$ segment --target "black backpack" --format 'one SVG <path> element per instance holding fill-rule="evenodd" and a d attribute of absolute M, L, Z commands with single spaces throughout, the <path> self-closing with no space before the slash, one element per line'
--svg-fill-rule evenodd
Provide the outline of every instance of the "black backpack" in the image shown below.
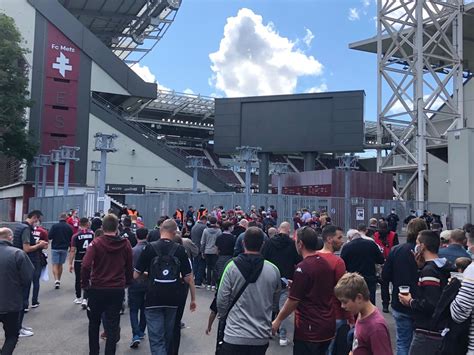
<path fill-rule="evenodd" d="M 160 245 L 160 241 L 150 243 L 156 254 L 156 256 L 152 259 L 149 270 L 149 277 L 148 275 L 149 283 L 151 288 L 164 286 L 178 283 L 180 276 L 180 267 L 181 265 L 179 259 L 175 255 L 179 245 L 173 241 L 171 248 L 167 254 L 162 253 Z"/>
<path fill-rule="evenodd" d="M 471 323 L 471 315 L 463 323 L 457 323 L 451 318 L 450 306 L 456 297 L 461 287 L 461 283 L 457 278 L 452 278 L 451 282 L 446 285 L 443 290 L 432 317 L 432 329 L 437 331 L 444 329 L 442 332 L 443 338 L 438 354 L 443 355 L 464 355 L 468 352 L 469 331 Z"/>

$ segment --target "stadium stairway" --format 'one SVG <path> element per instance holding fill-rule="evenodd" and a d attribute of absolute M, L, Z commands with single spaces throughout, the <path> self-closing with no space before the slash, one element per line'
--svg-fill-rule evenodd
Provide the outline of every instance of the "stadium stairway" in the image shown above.
<path fill-rule="evenodd" d="M 152 129 L 141 123 L 133 120 L 134 116 L 132 116 L 120 108 L 107 101 L 98 94 L 93 92 L 91 99 L 90 112 L 95 116 L 114 128 L 120 133 L 130 138 L 180 170 L 191 176 L 193 175 L 192 169 L 186 167 L 188 162 L 185 157 L 166 145 L 160 138 Z M 208 169 L 201 169 L 199 172 L 199 182 L 207 186 L 214 191 L 218 192 L 233 191 L 234 189 Z"/>

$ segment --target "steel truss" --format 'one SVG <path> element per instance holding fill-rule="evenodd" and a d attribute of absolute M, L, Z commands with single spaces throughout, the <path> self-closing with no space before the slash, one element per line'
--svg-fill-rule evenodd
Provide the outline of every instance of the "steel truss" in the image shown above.
<path fill-rule="evenodd" d="M 383 149 L 378 149 L 377 156 L 378 172 L 409 172 L 411 176 L 399 195 L 401 199 L 413 183 L 417 180 L 417 200 L 425 201 L 425 186 L 427 159 L 427 146 L 447 144 L 447 130 L 464 127 L 463 108 L 463 44 L 462 21 L 464 9 L 463 0 L 378 0 L 377 47 L 378 75 L 377 88 L 378 94 L 377 111 L 378 115 L 377 128 L 377 145 L 382 147 L 384 137 L 388 135 L 392 138 L 391 148 L 383 155 Z M 436 121 L 436 115 L 441 109 L 444 122 L 447 118 L 451 123 L 447 129 L 442 129 Z M 391 127 L 395 125 L 404 129 L 396 131 Z"/>

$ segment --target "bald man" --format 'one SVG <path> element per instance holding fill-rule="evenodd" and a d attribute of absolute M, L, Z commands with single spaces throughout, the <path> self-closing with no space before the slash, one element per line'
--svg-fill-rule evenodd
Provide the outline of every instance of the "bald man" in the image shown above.
<path fill-rule="evenodd" d="M 287 222 L 282 222 L 279 227 L 279 233 L 274 237 L 268 240 L 264 245 L 262 252 L 263 257 L 277 266 L 280 272 L 282 281 L 282 288 L 280 292 L 279 307 L 282 308 L 288 297 L 288 281 L 293 279 L 294 270 L 296 265 L 302 260 L 298 253 L 294 242 L 290 237 L 290 224 Z M 289 325 L 289 320 L 285 319 L 281 324 L 279 333 L 280 337 L 280 346 L 288 346 L 287 330 Z"/>
<path fill-rule="evenodd" d="M 12 354 L 17 343 L 20 330 L 20 325 L 19 321 L 20 313 L 24 308 L 23 301 L 23 291 L 25 287 L 29 287 L 32 281 L 34 267 L 28 256 L 23 250 L 13 247 L 13 232 L 8 228 L 0 228 L 0 321 L 3 325 L 5 333 L 5 341 L 2 348 L 2 354 Z"/>

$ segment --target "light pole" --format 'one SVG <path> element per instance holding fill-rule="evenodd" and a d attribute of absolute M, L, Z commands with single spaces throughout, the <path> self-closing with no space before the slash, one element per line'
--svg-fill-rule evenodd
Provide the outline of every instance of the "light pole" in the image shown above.
<path fill-rule="evenodd" d="M 344 212 L 345 220 L 345 229 L 347 232 L 350 228 L 351 220 L 351 171 L 358 169 L 357 165 L 358 157 L 353 155 L 345 155 L 339 158 L 339 166 L 336 168 L 339 169 L 344 170 L 345 187 L 344 190 L 345 191 L 344 202 L 345 214 Z"/>
<path fill-rule="evenodd" d="M 61 151 L 59 150 L 51 150 L 50 162 L 54 164 L 54 186 L 53 195 L 56 196 L 58 195 L 59 175 L 59 164 L 63 162 L 61 159 Z"/>
<path fill-rule="evenodd" d="M 271 174 L 277 175 L 277 184 L 278 188 L 277 191 L 278 195 L 282 195 L 282 178 L 281 180 L 282 175 L 288 172 L 289 171 L 287 163 L 272 163 L 271 168 Z"/>
<path fill-rule="evenodd" d="M 201 156 L 187 156 L 186 158 L 188 162 L 186 167 L 188 168 L 192 168 L 193 170 L 193 184 L 192 191 L 193 193 L 197 193 L 198 176 L 198 169 L 201 168 L 205 168 L 204 163 L 205 157 Z"/>
<path fill-rule="evenodd" d="M 99 161 L 91 161 L 92 166 L 91 167 L 91 171 L 95 172 L 94 173 L 94 212 L 98 212 L 97 208 L 98 196 L 98 189 L 99 173 L 101 169 L 101 162 Z"/>
<path fill-rule="evenodd" d="M 42 188 L 41 186 L 42 192 L 42 197 L 45 197 L 46 195 L 46 188 L 47 170 L 48 166 L 52 165 L 51 164 L 50 157 L 51 156 L 46 154 L 42 154 L 38 157 L 40 157 L 40 164 L 42 168 Z"/>
<path fill-rule="evenodd" d="M 78 161 L 79 159 L 80 158 L 76 157 L 76 152 L 80 151 L 80 147 L 74 146 L 62 146 L 59 148 L 61 152 L 61 158 L 65 163 L 64 178 L 63 195 L 66 196 L 68 195 L 69 184 L 70 164 L 71 161 Z"/>
<path fill-rule="evenodd" d="M 99 206 L 99 210 L 104 210 L 105 189 L 106 177 L 106 171 L 107 153 L 116 152 L 117 150 L 114 145 L 114 141 L 118 136 L 115 134 L 104 134 L 99 132 L 94 135 L 95 141 L 95 146 L 94 151 L 100 151 L 101 153 L 100 167 L 99 188 L 98 196 Z"/>
<path fill-rule="evenodd" d="M 41 167 L 41 157 L 39 156 L 35 156 L 33 162 L 32 167 L 34 168 L 35 172 L 34 184 L 35 192 L 35 197 L 38 197 L 39 195 L 39 178 Z"/>
<path fill-rule="evenodd" d="M 239 161 L 245 163 L 245 204 L 246 212 L 249 212 L 250 208 L 251 188 L 251 170 L 252 162 L 258 162 L 257 153 L 262 149 L 259 147 L 255 147 L 243 146 L 241 147 L 237 147 L 236 150 L 239 151 L 240 156 L 239 157 Z"/>

